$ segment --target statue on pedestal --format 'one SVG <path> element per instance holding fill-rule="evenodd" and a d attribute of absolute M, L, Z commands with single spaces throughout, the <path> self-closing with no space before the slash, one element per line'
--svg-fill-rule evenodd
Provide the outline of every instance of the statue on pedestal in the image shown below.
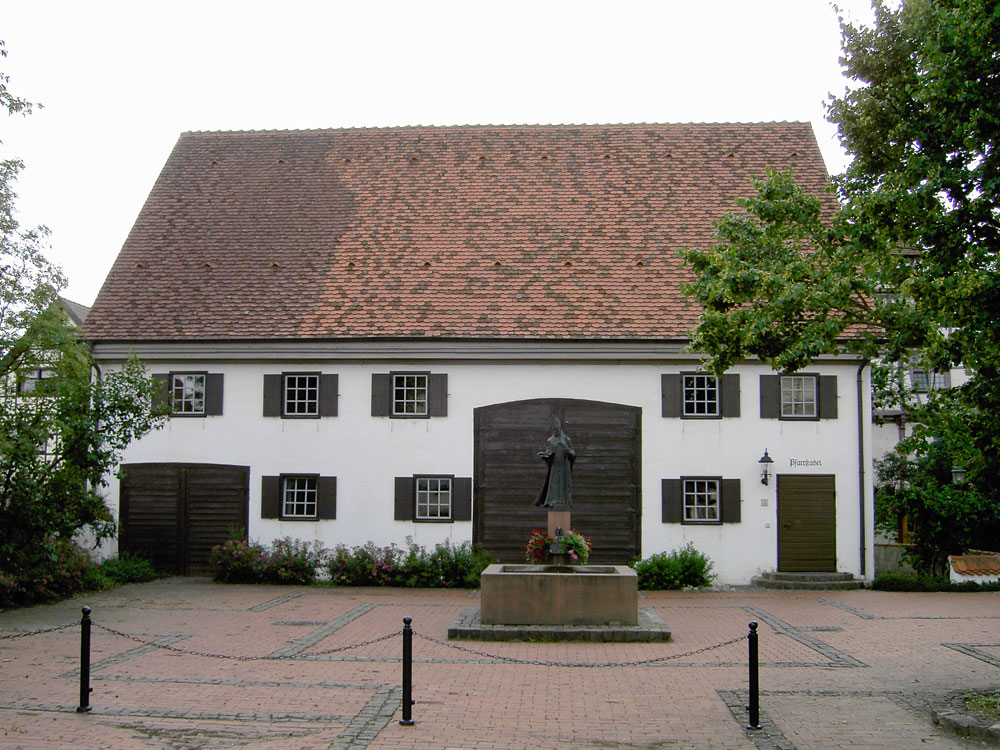
<path fill-rule="evenodd" d="M 558 419 L 553 416 L 553 429 L 544 449 L 536 454 L 548 464 L 548 470 L 544 484 L 534 504 L 544 507 L 551 511 L 570 511 L 572 507 L 571 488 L 571 474 L 576 455 L 569 436 L 564 433 Z"/>

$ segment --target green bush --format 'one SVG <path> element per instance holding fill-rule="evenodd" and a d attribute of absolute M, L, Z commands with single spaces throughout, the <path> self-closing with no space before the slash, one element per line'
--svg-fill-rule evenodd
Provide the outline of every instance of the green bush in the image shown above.
<path fill-rule="evenodd" d="M 430 588 L 478 588 L 480 574 L 494 559 L 483 549 L 468 542 L 454 545 L 447 541 L 437 545 L 430 551 L 413 542 L 408 536 L 406 552 L 394 546 L 380 547 L 371 542 L 359 547 L 336 546 L 327 563 L 331 584 L 346 586 L 396 586 Z"/>
<path fill-rule="evenodd" d="M 227 583 L 258 583 L 264 580 L 267 561 L 266 550 L 262 545 L 239 539 L 231 539 L 223 544 L 213 547 L 210 553 L 210 565 L 214 580 Z"/>
<path fill-rule="evenodd" d="M 437 582 L 428 585 L 449 588 L 475 588 L 479 586 L 480 576 L 483 570 L 494 562 L 492 555 L 480 547 L 466 541 L 455 547 L 447 541 L 437 545 L 430 555 L 432 565 L 437 577 Z"/>
<path fill-rule="evenodd" d="M 379 548 L 371 541 L 360 547 L 349 548 L 345 545 L 337 545 L 329 557 L 327 564 L 331 584 L 348 586 L 380 586 L 395 585 L 400 575 L 400 568 L 403 556 L 402 551 L 394 545 Z"/>
<path fill-rule="evenodd" d="M 89 554 L 72 541 L 63 539 L 52 539 L 44 547 L 44 551 L 36 556 L 26 567 L 15 567 L 11 561 L 5 561 L 10 569 L 0 570 L 0 609 L 58 600 L 87 590 L 98 590 L 109 586 L 110 582 L 101 572 Z"/>
<path fill-rule="evenodd" d="M 716 575 L 711 572 L 713 564 L 706 556 L 697 551 L 690 543 L 683 548 L 669 552 L 658 553 L 635 564 L 639 588 L 643 590 L 674 590 L 692 587 L 697 588 L 709 586 Z"/>
<path fill-rule="evenodd" d="M 464 588 L 478 587 L 481 572 L 495 560 L 488 552 L 468 542 L 454 545 L 447 541 L 428 551 L 407 538 L 407 548 L 405 552 L 394 545 L 380 547 L 371 542 L 353 548 L 340 544 L 331 551 L 326 550 L 317 542 L 304 542 L 287 537 L 275 541 L 268 547 L 235 538 L 212 549 L 210 561 L 214 579 L 225 583 L 272 583 L 307 585 L 315 582 L 318 570 L 325 567 L 332 585 L 349 586 L 386 586 Z M 0 597 L 6 585 L 0 577 Z"/>
<path fill-rule="evenodd" d="M 989 583 L 981 584 L 971 581 L 959 583 L 952 583 L 947 577 L 922 574 L 909 574 L 890 572 L 877 574 L 872 584 L 874 590 L 905 592 L 940 592 L 944 591 L 961 592 L 1000 591 L 1000 583 Z"/>
<path fill-rule="evenodd" d="M 440 585 L 440 572 L 437 562 L 427 550 L 413 541 L 412 537 L 406 537 L 407 551 L 400 564 L 400 569 L 396 577 L 396 585 L 414 588 L 432 588 Z"/>
<path fill-rule="evenodd" d="M 118 585 L 130 583 L 146 582 L 154 580 L 162 576 L 155 569 L 150 561 L 144 557 L 127 552 L 122 552 L 116 557 L 103 560 L 99 566 L 99 571 L 112 583 Z"/>
<path fill-rule="evenodd" d="M 299 585 L 307 585 L 315 582 L 318 569 L 325 561 L 326 554 L 319 542 L 306 542 L 286 537 L 274 541 L 266 556 L 264 567 L 264 575 L 267 581 L 280 584 Z"/>

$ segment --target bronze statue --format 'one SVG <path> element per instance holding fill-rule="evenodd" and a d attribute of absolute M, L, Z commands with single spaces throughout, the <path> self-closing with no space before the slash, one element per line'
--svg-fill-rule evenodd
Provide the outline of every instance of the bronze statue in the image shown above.
<path fill-rule="evenodd" d="M 553 416 L 553 428 L 552 435 L 548 440 L 544 449 L 536 454 L 549 464 L 545 482 L 535 502 L 535 506 L 542 506 L 553 511 L 570 511 L 572 506 L 571 491 L 571 472 L 576 455 L 569 437 L 562 430 L 559 420 Z"/>

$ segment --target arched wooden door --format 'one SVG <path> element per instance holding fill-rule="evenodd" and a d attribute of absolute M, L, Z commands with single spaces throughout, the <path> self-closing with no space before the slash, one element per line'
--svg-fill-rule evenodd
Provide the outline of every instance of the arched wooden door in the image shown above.
<path fill-rule="evenodd" d="M 547 511 L 533 503 L 545 479 L 546 466 L 536 455 L 550 434 L 552 416 L 557 417 L 572 440 L 577 456 L 573 473 L 572 528 L 593 539 L 592 562 L 624 563 L 640 555 L 641 481 L 641 408 L 618 404 L 570 399 L 540 399 L 492 405 L 475 409 L 474 541 L 482 545 L 503 562 L 524 562 L 524 549 L 532 529 L 547 527 Z"/>

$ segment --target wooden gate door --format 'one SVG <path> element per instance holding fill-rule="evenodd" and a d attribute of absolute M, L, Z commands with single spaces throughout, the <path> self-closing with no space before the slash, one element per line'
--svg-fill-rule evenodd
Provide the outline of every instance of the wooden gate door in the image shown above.
<path fill-rule="evenodd" d="M 209 555 L 212 547 L 226 541 L 235 530 L 246 534 L 248 515 L 249 467 L 203 464 L 148 463 L 124 465 L 121 493 L 121 533 L 118 549 L 146 556 L 159 570 L 182 575 L 209 573 Z"/>
<path fill-rule="evenodd" d="M 577 456 L 573 472 L 572 528 L 593 539 L 592 561 L 624 563 L 640 555 L 641 478 L 641 408 L 624 405 L 568 399 L 541 399 L 493 405 L 475 410 L 474 539 L 504 562 L 524 562 L 524 549 L 533 528 L 547 528 L 547 511 L 533 503 L 545 479 L 546 464 L 536 456 L 551 433 L 551 416 L 557 417 L 572 441 Z"/>
<path fill-rule="evenodd" d="M 778 570 L 782 572 L 836 572 L 836 504 L 835 477 L 831 475 L 777 475 L 778 553 Z"/>

